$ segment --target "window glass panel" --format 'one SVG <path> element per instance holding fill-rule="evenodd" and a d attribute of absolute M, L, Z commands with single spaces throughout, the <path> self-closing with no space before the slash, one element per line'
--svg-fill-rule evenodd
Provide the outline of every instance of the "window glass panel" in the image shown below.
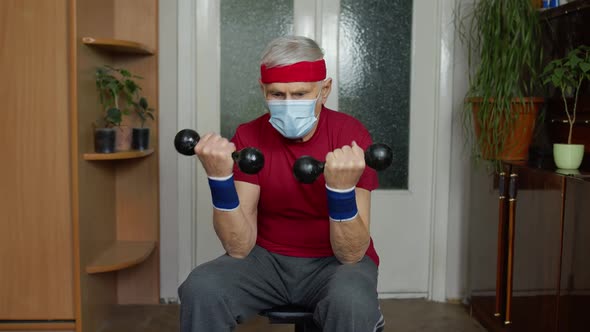
<path fill-rule="evenodd" d="M 399 189 L 408 189 L 408 181 L 410 89 L 412 5 L 412 0 L 375 0 L 371 1 L 341 0 L 341 11 L 339 31 L 339 111 L 350 114 L 362 121 L 371 133 L 374 141 L 390 145 L 394 149 L 395 166 L 379 173 L 380 188 Z"/>
<path fill-rule="evenodd" d="M 252 120 L 265 112 L 264 100 L 258 84 L 259 70 L 258 64 L 265 46 L 274 38 L 293 33 L 293 0 L 222 0 L 220 6 L 220 67 L 221 98 L 220 102 L 221 124 L 221 133 L 224 137 L 231 138 L 239 124 Z"/>

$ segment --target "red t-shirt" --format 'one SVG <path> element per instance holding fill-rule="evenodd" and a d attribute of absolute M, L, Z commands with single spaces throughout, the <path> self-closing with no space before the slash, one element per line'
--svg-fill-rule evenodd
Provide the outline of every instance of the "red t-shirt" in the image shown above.
<path fill-rule="evenodd" d="M 291 170 L 296 159 L 304 155 L 309 155 L 320 161 L 324 161 L 327 153 L 350 143 L 354 140 L 363 150 L 373 143 L 369 133 L 360 121 L 346 114 L 334 111 L 323 107 L 319 117 L 317 129 L 311 139 L 305 142 L 296 142 L 285 138 L 268 123 L 270 115 L 267 113 L 252 121 L 239 126 L 232 140 L 238 150 L 248 147 L 256 147 L 264 154 L 265 164 L 262 170 L 256 175 L 247 175 L 234 166 L 234 179 L 254 184 L 260 186 L 260 194 L 257 213 L 258 221 L 257 244 L 271 252 L 287 256 L 306 257 L 320 257 L 333 256 L 330 240 L 329 221 L 325 180 L 323 174 L 312 184 L 303 184 L 297 181 Z M 367 166 L 356 187 L 372 191 L 378 187 L 378 178 L 375 170 Z M 371 240 L 366 254 L 379 266 L 379 258 Z"/>

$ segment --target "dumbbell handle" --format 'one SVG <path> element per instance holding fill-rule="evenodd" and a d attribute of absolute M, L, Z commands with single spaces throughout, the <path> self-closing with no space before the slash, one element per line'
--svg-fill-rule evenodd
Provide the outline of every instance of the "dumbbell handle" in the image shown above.
<path fill-rule="evenodd" d="M 243 172 L 249 174 L 255 174 L 259 172 L 264 165 L 264 155 L 257 149 L 252 147 L 248 147 L 241 150 L 232 152 L 231 156 L 234 161 Z M 178 152 L 184 155 L 191 156 L 195 154 L 194 148 L 198 144 L 200 137 L 198 133 L 191 129 L 183 129 L 176 134 L 174 142 L 175 147 Z"/>
<path fill-rule="evenodd" d="M 321 162 L 310 156 L 302 156 L 296 160 L 293 166 L 293 173 L 296 179 L 300 182 L 309 184 L 314 182 L 320 174 L 324 173 L 325 162 Z M 393 160 L 393 153 L 391 148 L 384 144 L 379 143 L 369 146 L 364 154 L 366 165 L 378 171 L 383 170 L 390 166 Z"/>

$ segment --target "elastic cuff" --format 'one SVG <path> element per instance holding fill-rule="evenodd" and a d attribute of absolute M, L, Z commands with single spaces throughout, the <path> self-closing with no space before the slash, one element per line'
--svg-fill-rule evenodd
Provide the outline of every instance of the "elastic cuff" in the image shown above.
<path fill-rule="evenodd" d="M 224 181 L 229 179 L 233 177 L 233 173 L 229 175 L 224 177 L 218 177 L 208 176 L 208 179 L 216 181 Z"/>
<path fill-rule="evenodd" d="M 344 222 L 348 222 L 354 220 L 358 215 L 358 211 L 353 217 L 346 219 L 335 219 L 331 217 L 330 218 L 329 217 L 330 221 L 339 223 Z"/>
<path fill-rule="evenodd" d="M 215 178 L 209 178 L 208 180 L 211 192 L 212 200 L 213 207 L 219 210 L 224 211 L 232 211 L 236 209 L 239 205 L 239 200 L 235 186 L 232 173 L 228 178 L 222 178 L 219 180 Z"/>
<path fill-rule="evenodd" d="M 330 220 L 337 222 L 343 222 L 350 221 L 356 218 L 358 214 L 358 212 L 354 187 L 346 190 L 336 190 L 331 188 L 326 185 L 327 193 L 328 209 Z"/>
<path fill-rule="evenodd" d="M 327 189 L 333 192 L 342 193 L 347 193 L 356 189 L 356 187 L 354 186 L 350 188 L 346 189 L 338 189 L 332 188 L 326 184 L 327 185 L 325 185 Z"/>

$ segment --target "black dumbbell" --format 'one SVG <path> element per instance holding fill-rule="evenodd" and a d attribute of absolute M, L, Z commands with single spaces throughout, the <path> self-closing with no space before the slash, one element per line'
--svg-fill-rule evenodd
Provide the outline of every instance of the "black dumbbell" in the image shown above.
<path fill-rule="evenodd" d="M 320 174 L 323 174 L 325 163 L 317 160 L 310 156 L 302 156 L 296 160 L 293 166 L 293 174 L 298 181 L 303 183 L 310 184 L 314 182 Z M 365 152 L 365 161 L 366 165 L 378 171 L 388 168 L 393 163 L 393 152 L 391 148 L 385 144 L 378 143 L 369 146 Z"/>
<path fill-rule="evenodd" d="M 245 173 L 250 174 L 256 174 L 264 167 L 264 157 L 261 151 L 252 147 L 248 147 L 232 153 L 232 159 L 237 163 L 240 170 Z M 175 148 L 180 153 L 184 155 L 191 156 L 195 154 L 194 149 L 200 139 L 199 135 L 196 131 L 189 129 L 183 129 L 176 134 L 174 141 Z"/>

